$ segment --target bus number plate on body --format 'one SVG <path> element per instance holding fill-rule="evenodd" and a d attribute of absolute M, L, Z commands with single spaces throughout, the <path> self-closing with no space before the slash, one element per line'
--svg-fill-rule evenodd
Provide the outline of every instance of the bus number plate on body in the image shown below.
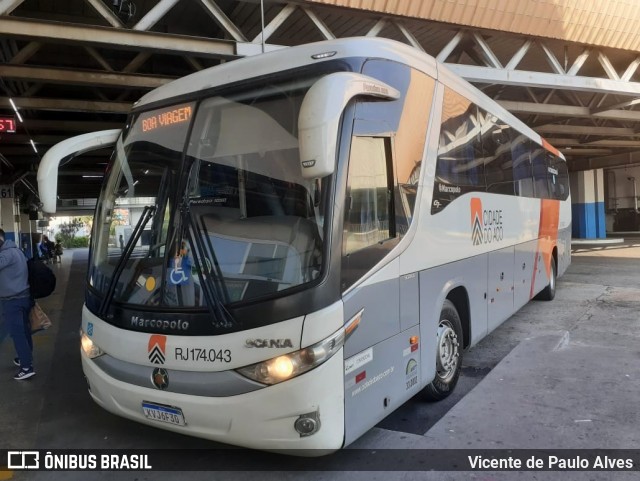
<path fill-rule="evenodd" d="M 182 426 L 186 425 L 182 411 L 180 408 L 143 401 L 142 404 L 143 413 L 147 419 Z"/>

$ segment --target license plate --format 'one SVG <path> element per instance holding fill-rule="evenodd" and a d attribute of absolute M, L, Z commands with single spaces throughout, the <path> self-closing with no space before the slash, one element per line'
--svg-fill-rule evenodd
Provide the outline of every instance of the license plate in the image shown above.
<path fill-rule="evenodd" d="M 143 413 L 146 418 L 156 421 L 177 425 L 184 426 L 186 423 L 181 409 L 176 407 L 143 401 L 142 404 Z"/>

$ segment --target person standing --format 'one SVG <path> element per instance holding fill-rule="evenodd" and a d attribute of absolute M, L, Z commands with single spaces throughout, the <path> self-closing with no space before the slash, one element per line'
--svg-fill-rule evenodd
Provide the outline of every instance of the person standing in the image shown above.
<path fill-rule="evenodd" d="M 33 347 L 29 317 L 29 313 L 33 303 L 30 293 L 28 279 L 28 271 L 26 258 L 13 241 L 5 239 L 5 232 L 0 228 L 0 303 L 2 310 L 2 317 L 6 328 L 12 338 L 18 356 L 16 360 L 20 368 L 13 378 L 17 380 L 29 379 L 36 374 L 33 368 Z"/>
<path fill-rule="evenodd" d="M 49 241 L 47 235 L 42 235 L 41 240 L 38 244 L 38 251 L 40 259 L 48 265 L 51 257 L 51 254 L 49 250 Z"/>

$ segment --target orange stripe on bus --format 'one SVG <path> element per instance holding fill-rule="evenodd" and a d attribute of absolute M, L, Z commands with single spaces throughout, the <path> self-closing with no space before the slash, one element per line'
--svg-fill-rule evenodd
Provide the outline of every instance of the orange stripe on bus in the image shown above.
<path fill-rule="evenodd" d="M 550 279 L 551 273 L 551 261 L 553 254 L 553 249 L 557 244 L 559 220 L 560 201 L 551 199 L 541 199 L 538 241 L 535 258 L 530 294 L 530 298 L 534 297 L 535 282 L 538 265 L 538 255 L 542 254 L 545 270 L 547 275 L 547 279 Z"/>
<path fill-rule="evenodd" d="M 558 157 L 560 157 L 560 152 L 547 141 L 543 138 L 541 138 L 542 142 L 542 147 L 553 154 Z"/>

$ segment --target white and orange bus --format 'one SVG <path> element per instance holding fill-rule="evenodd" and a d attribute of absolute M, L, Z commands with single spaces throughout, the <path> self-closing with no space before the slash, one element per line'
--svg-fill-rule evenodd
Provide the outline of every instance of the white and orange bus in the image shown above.
<path fill-rule="evenodd" d="M 566 162 L 556 149 L 499 105 L 426 54 L 391 40 L 363 38 L 319 42 L 234 61 L 182 78 L 150 92 L 134 105 L 124 130 L 88 134 L 62 142 L 48 152 L 37 175 L 45 211 L 54 212 L 58 162 L 92 148 L 115 144 L 95 213 L 85 303 L 82 313 L 82 363 L 92 399 L 112 413 L 149 425 L 232 444 L 268 450 L 305 449 L 335 450 L 349 444 L 418 392 L 433 400 L 445 398 L 457 384 L 463 353 L 534 297 L 553 299 L 558 278 L 570 265 L 570 202 Z"/>

